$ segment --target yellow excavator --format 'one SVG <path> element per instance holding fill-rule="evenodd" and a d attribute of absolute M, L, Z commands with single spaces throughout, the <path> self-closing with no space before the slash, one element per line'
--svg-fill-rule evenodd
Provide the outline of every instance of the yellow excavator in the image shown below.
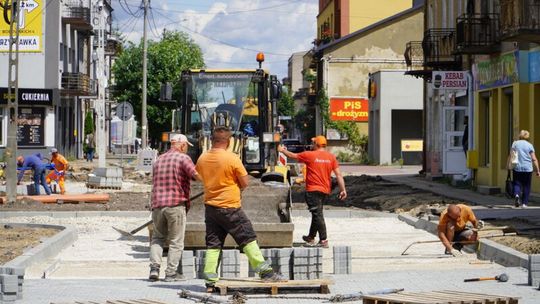
<path fill-rule="evenodd" d="M 262 69 L 261 65 L 264 60 L 264 55 L 258 54 L 259 69 L 200 69 L 183 71 L 181 77 L 182 97 L 173 113 L 171 132 L 163 133 L 163 140 L 167 141 L 175 133 L 185 134 L 194 147 L 189 149 L 189 154 L 195 163 L 202 153 L 211 148 L 210 136 L 214 127 L 223 126 L 230 128 L 233 134 L 229 148 L 241 158 L 245 167 L 252 177 L 249 186 L 242 194 L 242 207 L 252 222 L 261 247 L 291 247 L 294 227 L 291 221 L 291 210 L 290 175 L 288 167 L 278 161 L 277 145 L 280 141 L 280 134 L 277 130 L 278 122 L 277 104 L 281 95 L 281 85 L 275 76 Z M 186 229 L 185 246 L 195 248 L 205 246 L 205 231 L 203 198 L 199 197 L 193 201 L 187 217 L 188 221 Z M 191 194 L 201 193 L 203 189 L 201 183 L 193 183 Z M 227 238 L 225 246 L 236 246 L 233 240 Z"/>

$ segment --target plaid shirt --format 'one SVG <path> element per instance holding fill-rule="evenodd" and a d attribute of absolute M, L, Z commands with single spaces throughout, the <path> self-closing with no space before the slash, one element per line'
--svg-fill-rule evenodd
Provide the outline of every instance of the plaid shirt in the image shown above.
<path fill-rule="evenodd" d="M 153 165 L 153 175 L 152 204 L 152 209 L 167 207 L 172 207 L 184 204 L 188 210 L 190 206 L 189 196 L 190 194 L 190 180 L 196 173 L 194 164 L 189 156 L 176 150 L 172 149 L 159 157 Z"/>

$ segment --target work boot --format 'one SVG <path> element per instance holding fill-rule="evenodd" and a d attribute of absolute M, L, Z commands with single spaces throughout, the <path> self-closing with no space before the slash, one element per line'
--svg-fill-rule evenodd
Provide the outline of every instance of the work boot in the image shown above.
<path fill-rule="evenodd" d="M 272 282 L 279 282 L 286 281 L 286 280 L 282 274 L 274 272 L 273 270 L 268 270 L 270 271 L 262 272 L 260 273 L 260 277 L 263 281 Z"/>
<path fill-rule="evenodd" d="M 152 281 L 158 281 L 159 279 L 159 270 L 160 270 L 159 266 L 152 266 L 154 265 L 150 266 L 149 280 Z"/>
<path fill-rule="evenodd" d="M 329 240 L 320 240 L 318 244 L 315 246 L 325 248 L 329 248 L 328 241 Z"/>
<path fill-rule="evenodd" d="M 306 246 L 310 246 L 311 247 L 316 245 L 314 238 L 313 238 L 309 236 L 302 236 L 302 238 L 304 241 Z"/>
<path fill-rule="evenodd" d="M 173 282 L 186 280 L 186 278 L 181 274 L 177 273 L 173 275 L 166 275 L 164 279 L 162 280 L 165 282 Z"/>

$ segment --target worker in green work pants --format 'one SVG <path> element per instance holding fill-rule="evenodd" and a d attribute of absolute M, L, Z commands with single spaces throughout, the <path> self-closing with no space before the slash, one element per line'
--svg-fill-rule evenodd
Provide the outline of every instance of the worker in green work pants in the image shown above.
<path fill-rule="evenodd" d="M 217 271 L 222 248 L 224 244 L 226 236 L 230 234 L 246 255 L 251 267 L 257 272 L 262 279 L 272 281 L 279 281 L 283 280 L 281 275 L 275 273 L 270 266 L 264 259 L 257 243 L 255 232 L 251 223 L 241 207 L 241 191 L 248 186 L 248 174 L 237 154 L 227 151 L 230 141 L 231 133 L 227 127 L 216 127 L 212 134 L 212 148 L 200 156 L 196 165 L 196 169 L 204 184 L 205 198 L 206 251 L 204 271 L 206 282 L 207 292 L 215 292 L 215 284 L 219 279 Z"/>

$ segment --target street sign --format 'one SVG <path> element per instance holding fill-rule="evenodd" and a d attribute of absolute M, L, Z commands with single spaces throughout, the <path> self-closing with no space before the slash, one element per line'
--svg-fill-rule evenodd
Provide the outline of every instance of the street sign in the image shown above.
<path fill-rule="evenodd" d="M 368 100 L 364 98 L 352 97 L 348 98 L 344 97 L 330 97 L 330 119 L 333 121 L 344 121 L 367 122 L 368 120 L 369 104 Z"/>
<path fill-rule="evenodd" d="M 133 115 L 133 108 L 131 104 L 127 102 L 121 102 L 123 103 L 119 103 L 116 108 L 116 114 L 121 120 L 126 121 L 130 119 Z"/>
<path fill-rule="evenodd" d="M 468 85 L 467 72 L 465 71 L 432 71 L 432 83 L 433 89 L 446 90 L 467 90 Z"/>

